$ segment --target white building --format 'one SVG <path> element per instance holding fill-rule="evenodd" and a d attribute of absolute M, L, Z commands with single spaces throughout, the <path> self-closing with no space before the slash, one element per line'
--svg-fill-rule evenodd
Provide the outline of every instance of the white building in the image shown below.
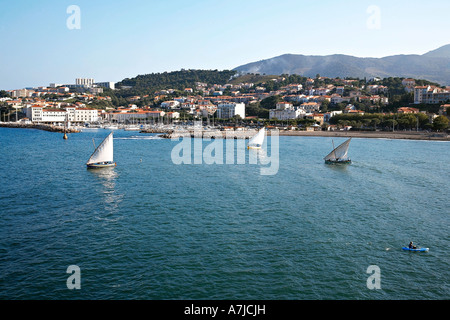
<path fill-rule="evenodd" d="M 293 104 L 288 102 L 278 102 L 276 105 L 276 110 L 280 110 L 291 109 L 293 108 Z"/>
<path fill-rule="evenodd" d="M 284 120 L 295 119 L 305 116 L 306 114 L 305 110 L 304 110 L 300 108 L 294 108 L 292 104 L 284 102 L 281 102 L 276 104 L 276 109 L 270 110 L 269 113 L 269 118 L 271 119 L 275 118 L 280 120 Z"/>
<path fill-rule="evenodd" d="M 409 93 L 412 92 L 414 92 L 415 82 L 415 80 L 411 78 L 407 78 L 402 80 L 402 85 L 406 86 L 405 87 L 405 91 Z"/>
<path fill-rule="evenodd" d="M 337 86 L 336 89 L 336 94 L 343 95 L 345 90 L 345 87 L 343 86 Z"/>
<path fill-rule="evenodd" d="M 415 86 L 415 80 L 411 78 L 407 78 L 402 80 L 402 85 L 404 85 L 406 87 L 411 87 Z"/>
<path fill-rule="evenodd" d="M 180 113 L 178 112 L 168 112 L 167 115 L 168 118 L 171 119 L 179 119 L 180 117 Z"/>
<path fill-rule="evenodd" d="M 42 121 L 43 115 L 43 107 L 37 106 L 33 106 L 29 108 L 27 108 L 26 116 L 33 122 L 38 122 Z"/>
<path fill-rule="evenodd" d="M 290 84 L 282 88 L 288 91 L 293 93 L 302 90 L 303 86 L 300 84 Z"/>
<path fill-rule="evenodd" d="M 338 104 L 344 102 L 348 102 L 350 101 L 350 97 L 342 97 L 341 95 L 337 94 L 333 94 L 332 96 L 331 94 L 330 102 L 333 104 Z"/>
<path fill-rule="evenodd" d="M 322 96 L 327 95 L 330 90 L 331 89 L 325 88 L 316 88 L 314 89 L 313 90 L 313 94 L 316 95 Z"/>
<path fill-rule="evenodd" d="M 210 104 L 203 104 L 198 106 L 198 108 L 201 112 L 203 117 L 207 117 L 213 115 L 217 110 L 217 106 L 214 105 L 214 104 L 208 103 Z"/>
<path fill-rule="evenodd" d="M 89 90 L 91 93 L 96 95 L 99 94 L 103 93 L 103 88 L 101 87 L 92 87 L 90 88 L 89 89 Z"/>
<path fill-rule="evenodd" d="M 96 109 L 81 108 L 69 107 L 65 109 L 47 109 L 42 106 L 34 105 L 31 107 L 26 109 L 26 113 L 27 117 L 33 122 L 52 123 L 62 123 L 67 120 L 72 123 L 78 123 L 95 122 L 99 120 L 98 110 Z"/>
<path fill-rule="evenodd" d="M 64 93 L 62 94 L 67 93 L 71 90 L 67 87 L 64 86 L 57 88 L 57 92 L 60 93 Z"/>
<path fill-rule="evenodd" d="M 13 97 L 31 97 L 32 95 L 35 91 L 33 90 L 24 89 L 20 89 L 18 90 L 12 90 L 11 95 Z"/>
<path fill-rule="evenodd" d="M 44 107 L 35 105 L 30 108 L 27 108 L 27 117 L 33 122 L 54 123 L 58 122 L 63 123 L 66 119 L 67 114 L 66 110 L 62 109 L 45 109 Z"/>
<path fill-rule="evenodd" d="M 151 119 L 160 119 L 167 114 L 163 111 L 147 111 L 129 112 L 123 111 L 125 112 L 115 112 L 107 113 L 103 114 L 104 118 L 110 122 L 117 122 L 119 123 L 139 121 L 141 120 L 145 121 Z M 177 113 L 177 114 L 179 118 L 179 113 Z"/>
<path fill-rule="evenodd" d="M 88 122 L 97 122 L 99 119 L 99 114 L 97 109 L 82 108 L 79 108 L 75 109 L 75 118 L 74 122 L 80 122 L 84 123 Z"/>
<path fill-rule="evenodd" d="M 94 79 L 90 78 L 76 78 L 76 85 L 78 86 L 82 86 L 89 87 L 93 86 L 94 82 Z"/>
<path fill-rule="evenodd" d="M 217 117 L 223 119 L 228 119 L 238 115 L 243 119 L 245 118 L 245 104 L 243 103 L 237 103 L 231 102 L 229 103 L 222 103 L 218 104 L 217 109 Z"/>
<path fill-rule="evenodd" d="M 161 108 L 172 109 L 178 108 L 180 106 L 180 102 L 179 101 L 171 100 L 169 101 L 165 101 L 161 103 Z"/>
<path fill-rule="evenodd" d="M 427 104 L 434 104 L 446 102 L 448 100 L 450 100 L 450 91 L 438 87 L 430 86 L 414 86 L 414 104 L 426 103 Z"/>
<path fill-rule="evenodd" d="M 426 96 L 428 91 L 432 89 L 431 88 L 430 86 L 415 86 L 414 89 L 414 103 L 417 104 L 422 103 Z"/>
<path fill-rule="evenodd" d="M 306 111 L 307 112 L 312 112 L 310 113 L 318 112 L 320 108 L 320 105 L 318 103 L 314 102 L 308 102 L 300 105 L 300 107 Z"/>
<path fill-rule="evenodd" d="M 115 88 L 115 83 L 113 82 L 98 82 L 93 84 L 96 85 L 96 86 L 110 89 L 114 90 Z"/>
<path fill-rule="evenodd" d="M 334 111 L 328 112 L 324 114 L 324 118 L 323 121 L 325 122 L 329 122 L 332 117 L 338 114 L 342 114 L 342 111 L 340 110 L 338 111 Z"/>
<path fill-rule="evenodd" d="M 368 85 L 366 89 L 372 94 L 387 93 L 388 91 L 388 87 L 381 85 Z"/>

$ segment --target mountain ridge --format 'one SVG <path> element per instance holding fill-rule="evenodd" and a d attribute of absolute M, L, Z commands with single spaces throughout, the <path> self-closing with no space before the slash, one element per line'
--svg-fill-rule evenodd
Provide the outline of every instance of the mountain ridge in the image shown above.
<path fill-rule="evenodd" d="M 314 77 L 318 74 L 329 77 L 357 77 L 361 78 L 368 77 L 403 77 L 408 78 L 423 79 L 439 83 L 443 85 L 450 85 L 450 44 L 448 44 L 436 49 L 421 55 L 415 54 L 401 54 L 388 56 L 380 58 L 364 57 L 358 57 L 342 54 L 320 55 L 308 55 L 287 53 L 282 55 L 242 65 L 232 69 L 241 73 L 254 73 L 279 75 L 282 74 L 298 74 L 303 76 Z"/>

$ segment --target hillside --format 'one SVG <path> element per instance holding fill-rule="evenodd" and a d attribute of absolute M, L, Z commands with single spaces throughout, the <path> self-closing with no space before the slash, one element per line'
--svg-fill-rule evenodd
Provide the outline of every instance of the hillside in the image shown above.
<path fill-rule="evenodd" d="M 116 86 L 118 89 L 126 87 L 132 87 L 126 91 L 130 94 L 148 94 L 163 89 L 168 89 L 183 90 L 186 88 L 195 88 L 197 82 L 207 83 L 208 85 L 217 84 L 226 84 L 236 73 L 236 71 L 226 70 L 222 71 L 214 70 L 183 70 L 179 71 L 139 75 L 133 78 L 127 78 L 117 83 Z"/>
<path fill-rule="evenodd" d="M 424 79 L 446 85 L 450 85 L 450 45 L 447 45 L 422 55 L 397 55 L 380 58 L 361 58 L 348 55 L 337 54 L 324 56 L 309 56 L 298 54 L 285 54 L 280 56 L 243 65 L 233 69 L 243 74 L 248 73 L 270 74 L 274 75 L 287 74 L 297 74 L 309 77 L 314 77 L 318 74 L 328 77 L 354 77 L 363 78 L 378 77 L 382 78 L 389 77 L 409 77 L 419 79 Z"/>
<path fill-rule="evenodd" d="M 259 83 L 263 83 L 274 79 L 277 79 L 282 78 L 278 75 L 270 75 L 250 74 L 243 74 L 232 79 L 229 83 L 235 85 L 242 83 L 255 83 L 255 84 Z"/>
<path fill-rule="evenodd" d="M 450 44 L 446 45 L 445 45 L 439 48 L 428 52 L 429 53 L 424 54 L 424 56 L 429 57 L 434 57 L 449 58 L 450 56 Z"/>

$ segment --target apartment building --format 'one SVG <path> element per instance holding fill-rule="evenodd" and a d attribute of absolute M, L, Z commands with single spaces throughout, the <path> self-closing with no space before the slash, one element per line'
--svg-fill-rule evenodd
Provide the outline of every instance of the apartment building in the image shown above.
<path fill-rule="evenodd" d="M 218 118 L 225 119 L 233 118 L 237 115 L 239 115 L 243 120 L 245 117 L 245 104 L 243 103 L 238 103 L 231 102 L 227 103 L 219 103 L 217 107 L 217 114 Z"/>

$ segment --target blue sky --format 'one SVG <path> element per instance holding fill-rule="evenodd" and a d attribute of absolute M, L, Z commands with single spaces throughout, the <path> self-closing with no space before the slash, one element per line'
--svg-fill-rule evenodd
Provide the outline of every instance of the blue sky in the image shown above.
<path fill-rule="evenodd" d="M 397 54 L 422 54 L 449 43 L 450 18 L 450 0 L 406 1 L 324 0 L 320 1 L 284 0 L 237 0 L 217 1 L 195 0 L 186 1 L 174 0 L 138 0 L 116 1 L 97 0 L 93 1 L 78 0 L 0 1 L 0 34 L 1 38 L 0 63 L 0 88 L 6 90 L 37 86 L 46 86 L 50 83 L 74 83 L 76 77 L 91 77 L 98 81 L 117 81 L 140 74 L 188 69 L 231 69 L 240 65 L 288 53 L 309 55 L 346 54 L 361 57 L 380 57 Z M 68 29 L 66 22 L 71 15 L 66 12 L 69 5 L 77 5 L 80 9 L 80 29 Z"/>

